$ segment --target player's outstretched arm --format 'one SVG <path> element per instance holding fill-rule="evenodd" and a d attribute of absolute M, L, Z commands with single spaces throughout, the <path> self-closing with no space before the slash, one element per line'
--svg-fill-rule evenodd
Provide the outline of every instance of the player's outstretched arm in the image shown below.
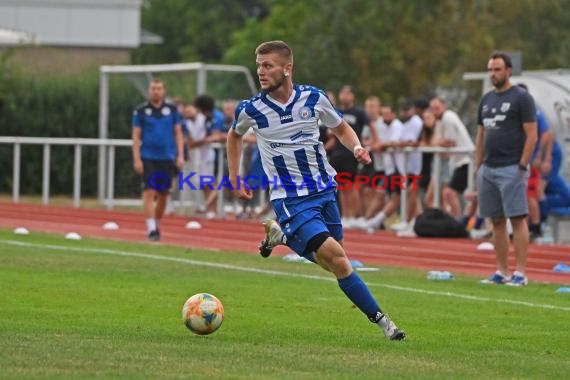
<path fill-rule="evenodd" d="M 235 195 L 241 199 L 250 200 L 253 198 L 253 191 L 250 189 L 244 188 L 243 184 L 238 179 L 239 170 L 242 151 L 242 145 L 243 143 L 242 138 L 244 137 L 236 133 L 234 129 L 230 129 L 227 136 L 227 143 L 226 147 L 227 151 L 229 175 L 229 179 L 234 190 Z"/>
<path fill-rule="evenodd" d="M 364 149 L 361 145 L 357 135 L 347 122 L 343 120 L 339 126 L 332 129 L 332 131 L 342 144 L 348 149 L 354 152 L 354 155 L 358 162 L 365 164 L 371 164 L 371 159 L 368 151 Z"/>

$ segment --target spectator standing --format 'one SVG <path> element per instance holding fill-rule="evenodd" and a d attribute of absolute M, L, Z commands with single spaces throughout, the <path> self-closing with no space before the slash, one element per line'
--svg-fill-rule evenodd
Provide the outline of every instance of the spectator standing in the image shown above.
<path fill-rule="evenodd" d="M 166 88 L 162 80 L 155 78 L 150 82 L 148 90 L 148 101 L 138 107 L 134 112 L 132 119 L 132 138 L 133 142 L 132 151 L 134 169 L 136 173 L 142 175 L 143 187 L 143 205 L 149 239 L 153 241 L 160 240 L 160 221 L 164 214 L 167 197 L 173 177 L 184 164 L 183 149 L 184 141 L 181 124 L 182 120 L 175 105 L 165 102 Z"/>
<path fill-rule="evenodd" d="M 205 116 L 205 122 L 206 134 L 205 138 L 199 141 L 196 146 L 207 145 L 216 142 L 223 141 L 226 135 L 227 135 L 224 128 L 225 116 L 219 109 L 215 108 L 215 101 L 213 97 L 204 94 L 196 97 L 194 104 L 199 111 Z M 206 217 L 210 219 L 215 217 L 217 213 L 217 207 L 216 203 L 217 197 L 217 191 L 212 189 L 208 186 L 204 186 L 203 189 L 205 196 L 205 207 L 207 211 Z M 217 183 L 216 176 L 220 176 L 224 173 L 217 173 L 217 162 L 224 157 L 208 145 L 209 157 L 213 157 L 213 172 L 209 173 L 205 173 L 202 175 L 210 175 L 214 177 L 214 182 L 211 187 L 215 188 Z"/>
<path fill-rule="evenodd" d="M 429 152 L 424 152 L 422 155 L 422 162 L 421 177 L 419 181 L 419 187 L 424 193 L 424 203 L 426 207 L 433 207 L 433 196 L 434 186 L 432 178 L 433 153 Z M 435 146 L 435 136 L 436 138 L 435 130 L 437 121 L 435 116 L 429 108 L 423 111 L 422 118 L 423 122 L 422 131 L 420 135 L 419 142 L 419 147 L 431 147 Z"/>
<path fill-rule="evenodd" d="M 369 122 L 367 115 L 361 108 L 354 106 L 355 96 L 351 86 L 346 85 L 341 88 L 338 98 L 339 102 L 339 107 L 344 119 L 355 132 L 361 142 L 362 137 L 362 132 L 364 128 Z M 355 159 L 352 151 L 349 151 L 336 137 L 335 144 L 330 152 L 331 164 L 338 173 L 346 173 L 350 175 L 351 182 L 353 182 L 358 170 L 358 163 Z M 343 220 L 343 225 L 348 228 L 354 224 L 354 220 L 359 216 L 360 202 L 357 192 L 353 185 L 349 189 L 339 192 L 339 198 Z"/>
<path fill-rule="evenodd" d="M 419 144 L 419 138 L 421 134 L 423 126 L 423 120 L 416 114 L 413 102 L 407 101 L 400 106 L 401 116 L 403 126 L 398 145 L 400 148 L 407 147 L 417 147 Z M 403 181 L 406 185 L 407 201 L 407 215 L 400 215 L 401 222 L 390 228 L 395 231 L 413 231 L 413 227 L 418 210 L 418 200 L 417 187 L 407 185 L 413 182 L 410 180 Z M 422 164 L 422 154 L 418 151 L 407 153 L 400 152 L 396 154 L 396 164 L 398 171 L 403 176 L 405 172 L 407 178 L 412 175 L 417 176 L 421 174 Z M 404 154 L 407 154 L 407 160 L 404 160 Z"/>
<path fill-rule="evenodd" d="M 430 107 L 438 122 L 436 129 L 436 142 L 439 146 L 447 148 L 454 147 L 465 149 L 474 150 L 475 147 L 467 129 L 457 114 L 453 111 L 448 109 L 444 100 L 436 97 L 431 100 Z M 450 214 L 459 221 L 462 216 L 461 209 L 460 194 L 463 194 L 467 187 L 468 181 L 468 165 L 470 161 L 470 154 L 450 154 L 449 159 L 450 168 L 452 171 L 451 180 L 445 185 L 442 191 L 443 204 L 448 205 Z"/>
<path fill-rule="evenodd" d="M 537 129 L 534 100 L 528 93 L 519 87 L 511 85 L 512 63 L 510 57 L 502 53 L 494 53 L 488 61 L 489 78 L 495 89 L 482 96 L 478 111 L 478 129 L 477 133 L 475 162 L 477 173 L 478 202 L 481 216 L 492 218 L 494 245 L 498 270 L 487 279 L 481 282 L 488 284 L 508 284 L 514 286 L 527 286 L 528 280 L 525 273 L 529 240 L 527 221 L 528 207 L 526 195 L 528 176 L 528 168 L 533 150 L 537 140 Z M 512 276 L 508 276 L 508 260 L 509 240 L 506 226 L 509 218 L 513 228 L 513 241 L 516 257 L 516 268 Z"/>
<path fill-rule="evenodd" d="M 381 109 L 382 118 L 387 128 L 388 133 L 385 140 L 382 144 L 382 149 L 386 149 L 383 154 L 383 159 L 386 175 L 388 182 L 386 190 L 390 198 L 388 202 L 383 209 L 372 217 L 367 219 L 363 222 L 355 223 L 357 227 L 372 233 L 375 229 L 382 228 L 384 221 L 396 211 L 400 203 L 400 195 L 401 189 L 397 186 L 392 186 L 394 178 L 400 175 L 397 169 L 396 163 L 399 158 L 398 153 L 389 148 L 395 148 L 400 146 L 401 138 L 403 132 L 404 126 L 401 121 L 397 119 L 393 106 L 389 105 L 384 105 Z"/>
<path fill-rule="evenodd" d="M 365 102 L 365 111 L 369 119 L 370 124 L 364 128 L 362 139 L 364 146 L 374 152 L 372 156 L 372 165 L 363 165 L 362 170 L 358 173 L 366 175 L 370 178 L 370 182 L 361 187 L 360 192 L 361 214 L 363 217 L 359 218 L 357 225 L 375 215 L 385 206 L 386 197 L 385 190 L 377 190 L 385 184 L 378 178 L 381 176 L 385 177 L 385 169 L 383 155 L 383 142 L 387 141 L 389 136 L 389 131 L 381 116 L 381 100 L 376 96 L 369 96 Z M 377 143 L 373 142 L 371 135 L 373 132 L 369 125 L 373 125 L 377 135 Z M 375 176 L 379 179 L 374 180 Z"/>

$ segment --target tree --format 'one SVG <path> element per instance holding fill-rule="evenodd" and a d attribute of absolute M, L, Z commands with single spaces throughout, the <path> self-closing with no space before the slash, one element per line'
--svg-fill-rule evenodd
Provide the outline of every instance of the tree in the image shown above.
<path fill-rule="evenodd" d="M 304 1 L 286 0 L 271 2 L 269 15 L 260 22 L 246 22 L 245 26 L 234 34 L 233 43 L 224 56 L 224 62 L 246 65 L 254 69 L 253 51 L 260 42 L 273 39 L 283 39 L 291 45 L 295 53 L 295 81 L 334 90 L 347 82 L 355 85 L 361 97 L 371 94 L 380 95 L 385 102 L 396 102 L 410 96 L 432 95 L 438 87 L 464 87 L 461 76 L 465 71 L 483 71 L 490 52 L 494 50 L 522 50 L 526 69 L 535 69 L 559 67 L 570 61 L 570 30 L 565 26 L 570 16 L 570 0 L 556 0 L 545 2 L 530 0 L 522 0 L 515 3 L 505 0 L 468 0 L 464 1 L 446 0 L 399 2 L 384 0 L 312 0 Z"/>
<path fill-rule="evenodd" d="M 233 31 L 242 27 L 247 20 L 258 20 L 263 18 L 267 12 L 266 1 L 262 0 L 219 0 L 215 1 L 203 0 L 146 0 L 142 13 L 142 23 L 143 27 L 162 36 L 164 40 L 164 44 L 141 46 L 134 54 L 134 63 L 168 63 L 186 61 L 200 61 L 218 63 L 221 59 L 230 42 L 230 37 Z"/>

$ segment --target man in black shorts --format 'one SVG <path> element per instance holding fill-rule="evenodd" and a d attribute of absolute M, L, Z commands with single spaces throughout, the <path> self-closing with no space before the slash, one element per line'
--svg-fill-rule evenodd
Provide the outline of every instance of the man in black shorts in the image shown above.
<path fill-rule="evenodd" d="M 165 84 L 159 79 L 152 79 L 148 91 L 149 100 L 135 109 L 132 119 L 132 137 L 133 143 L 132 150 L 134 171 L 142 176 L 143 194 L 143 205 L 149 239 L 155 241 L 160 240 L 159 222 L 164 213 L 167 198 L 170 188 L 172 178 L 184 164 L 183 147 L 184 143 L 181 124 L 182 119 L 175 105 L 165 102 Z"/>

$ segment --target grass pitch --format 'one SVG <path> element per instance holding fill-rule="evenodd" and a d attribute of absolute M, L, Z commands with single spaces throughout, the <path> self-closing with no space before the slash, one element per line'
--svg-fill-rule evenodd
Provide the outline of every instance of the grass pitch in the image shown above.
<path fill-rule="evenodd" d="M 553 293 L 557 286 L 533 283 L 525 288 L 479 285 L 477 278 L 461 276 L 450 282 L 432 282 L 425 279 L 425 272 L 391 268 L 361 274 L 384 308 L 408 335 L 406 342 L 390 342 L 348 301 L 328 274 L 314 265 L 285 263 L 278 258 L 262 259 L 258 256 L 193 250 L 156 244 L 136 244 L 93 240 L 69 241 L 54 235 L 15 236 L 10 231 L 0 231 L 0 378 L 161 378 L 309 379 L 476 378 L 567 378 L 570 371 L 570 295 Z M 187 297 L 199 292 L 214 293 L 225 305 L 225 320 L 220 330 L 209 336 L 192 335 L 181 322 L 181 308 Z"/>

